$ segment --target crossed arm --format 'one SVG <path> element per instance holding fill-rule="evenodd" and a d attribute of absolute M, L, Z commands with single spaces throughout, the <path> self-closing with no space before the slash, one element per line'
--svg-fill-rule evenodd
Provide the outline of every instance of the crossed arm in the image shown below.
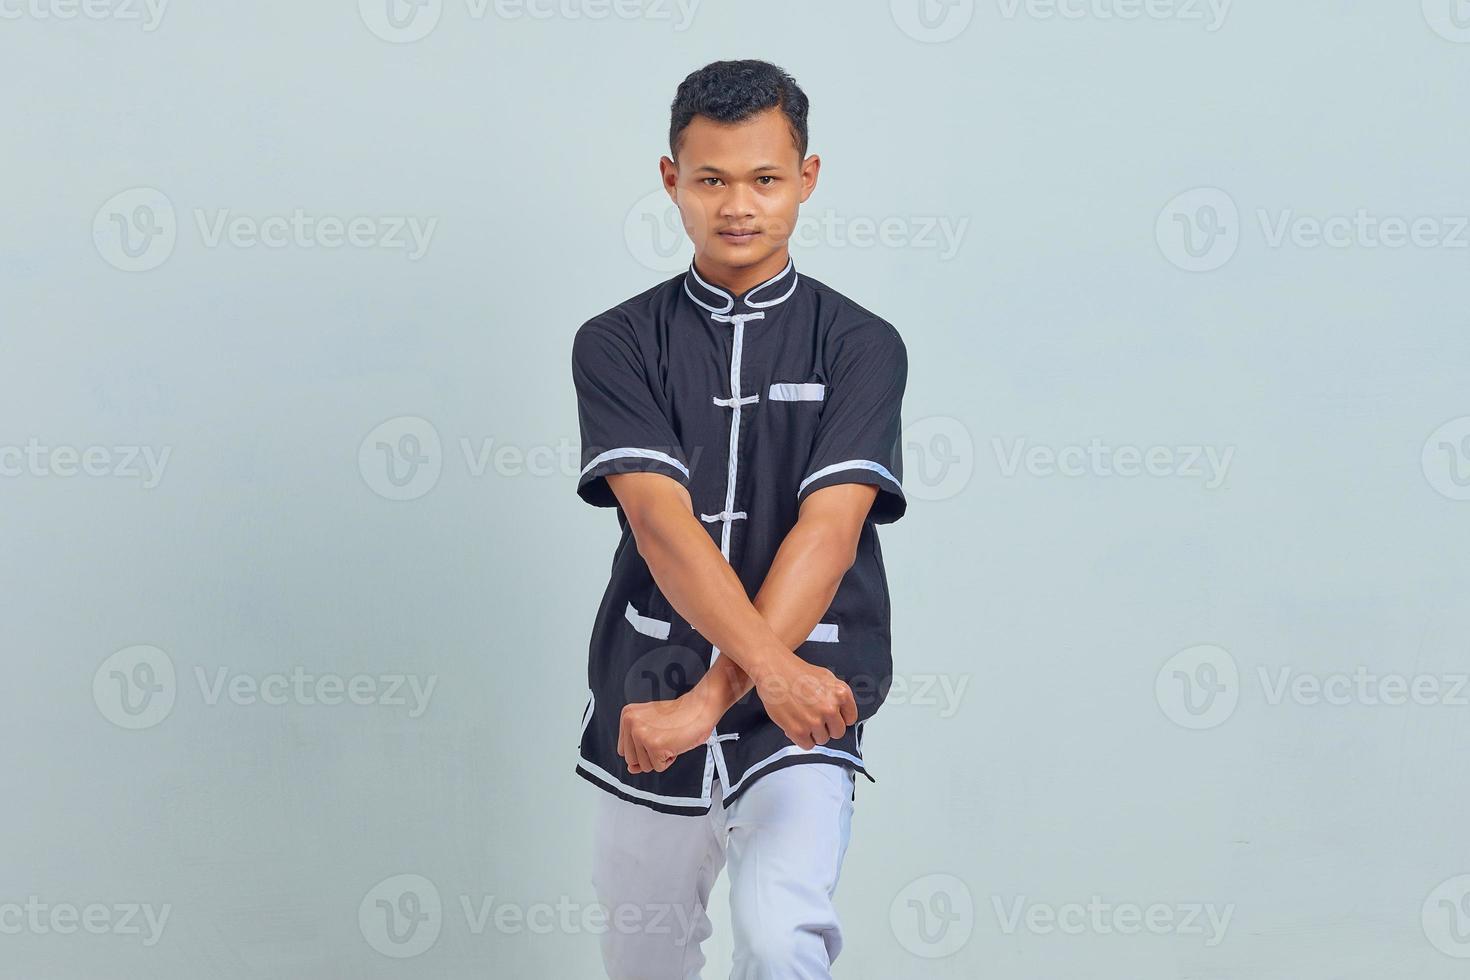
<path fill-rule="evenodd" d="M 691 691 L 676 699 L 627 705 L 622 712 L 618 748 L 631 772 L 663 771 L 683 752 L 704 743 L 724 713 L 754 687 L 771 719 L 803 750 L 843 735 L 858 718 L 854 697 L 849 687 L 828 669 L 808 663 L 793 653 L 829 608 L 842 578 L 854 561 L 861 529 L 878 487 L 860 483 L 837 484 L 814 491 L 803 501 L 796 523 L 781 544 L 753 604 L 739 578 L 695 516 L 688 491 L 676 481 L 657 473 L 635 472 L 608 476 L 607 481 L 629 521 L 637 546 L 661 591 L 681 616 L 721 651 L 713 666 Z"/>

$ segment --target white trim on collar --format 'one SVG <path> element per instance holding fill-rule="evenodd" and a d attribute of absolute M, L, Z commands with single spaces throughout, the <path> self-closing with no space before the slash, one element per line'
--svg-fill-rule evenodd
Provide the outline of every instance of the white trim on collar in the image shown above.
<path fill-rule="evenodd" d="M 799 277 L 794 268 L 794 259 L 788 255 L 788 261 L 780 273 L 746 291 L 739 302 L 748 309 L 764 309 L 784 302 L 794 293 Z M 688 272 L 684 279 L 684 290 L 695 303 L 713 314 L 727 314 L 734 310 L 737 304 L 735 297 L 727 290 L 707 282 L 698 272 L 692 260 Z M 785 292 L 776 298 L 759 300 L 751 298 L 761 291 L 774 286 L 789 275 L 790 283 Z M 718 307 L 700 297 L 691 286 L 691 280 L 706 298 L 724 304 Z"/>

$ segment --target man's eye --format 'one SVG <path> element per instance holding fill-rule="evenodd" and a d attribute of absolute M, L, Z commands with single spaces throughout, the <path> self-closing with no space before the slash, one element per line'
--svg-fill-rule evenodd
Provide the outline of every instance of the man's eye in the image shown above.
<path fill-rule="evenodd" d="M 763 175 L 757 178 L 759 180 L 767 180 L 774 181 L 778 178 L 770 175 Z"/>
<path fill-rule="evenodd" d="M 713 181 L 718 182 L 720 178 L 707 177 L 702 179 L 704 182 Z M 706 186 L 713 186 L 715 185 L 706 183 Z"/>

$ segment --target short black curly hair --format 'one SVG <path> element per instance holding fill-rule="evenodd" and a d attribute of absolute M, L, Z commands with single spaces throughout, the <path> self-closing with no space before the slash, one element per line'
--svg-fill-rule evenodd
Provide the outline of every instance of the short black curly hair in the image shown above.
<path fill-rule="evenodd" d="M 777 66 L 761 60 L 715 61 L 688 75 L 679 86 L 671 107 L 669 139 L 671 157 L 676 161 L 683 131 L 697 114 L 724 123 L 737 123 L 768 109 L 779 108 L 787 118 L 799 156 L 803 160 L 807 154 L 808 136 L 807 120 L 809 104 L 807 96 L 790 75 Z"/>

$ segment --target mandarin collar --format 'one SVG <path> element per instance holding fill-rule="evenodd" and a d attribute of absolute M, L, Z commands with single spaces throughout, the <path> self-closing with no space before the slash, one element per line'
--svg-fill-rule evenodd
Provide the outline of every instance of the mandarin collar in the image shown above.
<path fill-rule="evenodd" d="M 692 259 L 684 278 L 684 291 L 699 306 L 714 315 L 750 312 L 772 307 L 784 302 L 793 295 L 799 278 L 792 257 L 788 256 L 788 263 L 778 274 L 736 296 L 729 291 L 705 280 L 697 271 Z"/>

